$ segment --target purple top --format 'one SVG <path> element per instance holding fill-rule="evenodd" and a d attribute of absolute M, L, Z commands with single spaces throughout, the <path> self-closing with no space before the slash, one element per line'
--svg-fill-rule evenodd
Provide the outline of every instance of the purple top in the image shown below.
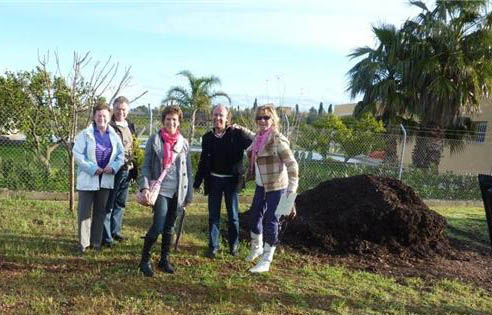
<path fill-rule="evenodd" d="M 105 168 L 109 162 L 112 151 L 112 147 L 109 135 L 109 130 L 107 129 L 105 133 L 101 134 L 94 123 L 94 133 L 96 144 L 96 157 L 97 163 L 100 168 Z"/>

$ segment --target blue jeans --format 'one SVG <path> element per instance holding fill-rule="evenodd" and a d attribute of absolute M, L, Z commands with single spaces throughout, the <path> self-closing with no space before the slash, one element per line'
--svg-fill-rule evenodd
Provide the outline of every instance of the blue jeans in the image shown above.
<path fill-rule="evenodd" d="M 177 198 L 176 193 L 173 198 L 170 198 L 159 195 L 153 208 L 153 221 L 151 226 L 146 235 L 147 238 L 151 240 L 156 240 L 161 233 L 164 239 L 165 236 L 170 237 L 172 236 L 174 226 L 176 221 L 177 213 Z"/>
<path fill-rule="evenodd" d="M 276 209 L 280 200 L 280 198 L 284 190 L 279 190 L 265 193 L 264 187 L 257 185 L 250 211 L 250 231 L 256 234 L 263 234 L 263 238 L 265 242 L 272 246 L 277 245 L 279 241 L 278 237 L 279 225 L 279 221 L 275 214 Z"/>
<path fill-rule="evenodd" d="M 239 242 L 239 227 L 238 204 L 238 193 L 235 189 L 236 187 L 235 178 L 231 177 L 222 177 L 210 176 L 210 189 L 208 197 L 209 223 L 209 249 L 215 250 L 220 248 L 219 238 L 220 236 L 220 214 L 222 198 L 224 194 L 228 218 L 228 239 L 230 248 Z"/>
<path fill-rule="evenodd" d="M 103 237 L 103 241 L 110 244 L 113 240 L 113 236 L 121 236 L 122 221 L 128 194 L 129 183 L 128 170 L 119 170 L 115 176 L 113 190 L 111 190 L 106 207 L 106 216 L 104 222 Z"/>

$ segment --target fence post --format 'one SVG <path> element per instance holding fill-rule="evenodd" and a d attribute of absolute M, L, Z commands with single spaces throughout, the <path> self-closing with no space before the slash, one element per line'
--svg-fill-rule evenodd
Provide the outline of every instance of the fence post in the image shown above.
<path fill-rule="evenodd" d="M 148 103 L 149 115 L 150 115 L 149 126 L 149 137 L 151 136 L 152 132 L 152 123 L 153 115 L 150 103 Z"/>
<path fill-rule="evenodd" d="M 401 180 L 403 165 L 404 154 L 406 145 L 406 140 L 407 134 L 405 129 L 403 125 L 401 123 L 400 126 L 401 130 L 402 128 L 403 134 L 403 143 L 401 153 L 401 158 L 400 163 L 399 174 L 398 179 Z"/>

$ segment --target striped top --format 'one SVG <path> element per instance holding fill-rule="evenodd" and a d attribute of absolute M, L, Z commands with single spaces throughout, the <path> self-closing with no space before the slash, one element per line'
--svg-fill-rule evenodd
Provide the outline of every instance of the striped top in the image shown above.
<path fill-rule="evenodd" d="M 99 168 L 105 168 L 109 162 L 112 152 L 112 145 L 110 140 L 108 128 L 104 134 L 101 134 L 94 123 L 94 133 L 96 144 L 96 157 L 97 163 Z"/>

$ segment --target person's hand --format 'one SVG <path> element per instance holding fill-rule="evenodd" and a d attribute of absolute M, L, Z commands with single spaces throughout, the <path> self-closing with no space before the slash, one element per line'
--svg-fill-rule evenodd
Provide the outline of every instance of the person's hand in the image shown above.
<path fill-rule="evenodd" d="M 113 171 L 112 167 L 108 166 L 106 166 L 103 171 L 104 171 L 104 173 L 108 174 L 112 174 L 113 172 Z"/>
<path fill-rule="evenodd" d="M 286 197 L 287 197 L 292 193 L 294 192 L 290 190 L 287 190 L 285 193 Z"/>
<path fill-rule="evenodd" d="M 288 220 L 291 220 L 295 218 L 297 213 L 295 205 L 292 209 L 290 214 L 288 218 L 290 219 Z"/>
<path fill-rule="evenodd" d="M 149 189 L 146 188 L 141 191 L 142 193 L 142 194 L 146 200 L 149 200 L 150 194 L 150 193 Z"/>
<path fill-rule="evenodd" d="M 101 168 L 99 168 L 97 169 L 95 174 L 98 175 L 100 175 L 105 171 Z"/>

